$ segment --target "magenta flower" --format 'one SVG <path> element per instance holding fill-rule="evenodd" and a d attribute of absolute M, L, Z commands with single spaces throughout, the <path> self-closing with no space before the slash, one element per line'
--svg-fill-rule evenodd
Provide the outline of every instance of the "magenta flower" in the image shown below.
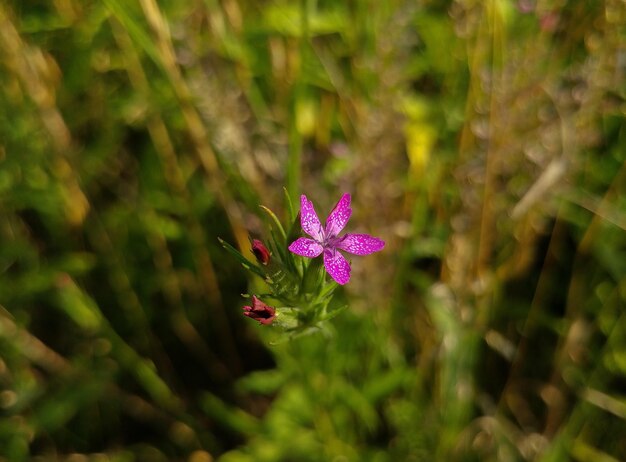
<path fill-rule="evenodd" d="M 267 325 L 272 323 L 275 317 L 275 308 L 272 307 L 266 304 L 253 295 L 252 298 L 252 306 L 244 306 L 243 308 L 245 316 L 249 317 L 258 321 L 259 323 Z"/>
<path fill-rule="evenodd" d="M 289 249 L 292 253 L 313 259 L 323 253 L 324 263 L 326 270 L 336 282 L 342 285 L 349 281 L 351 268 L 349 263 L 346 259 L 338 250 L 342 250 L 355 255 L 365 255 L 382 250 L 386 242 L 378 238 L 365 234 L 357 234 L 347 233 L 342 236 L 338 236 L 348 222 L 352 212 L 350 205 L 351 198 L 350 194 L 344 194 L 329 215 L 323 228 L 312 204 L 305 195 L 301 195 L 301 227 L 311 238 L 302 237 L 290 244 Z"/>
<path fill-rule="evenodd" d="M 252 243 L 252 251 L 256 258 L 258 262 L 264 265 L 268 264 L 271 258 L 270 252 L 265 246 L 262 241 L 253 238 Z"/>

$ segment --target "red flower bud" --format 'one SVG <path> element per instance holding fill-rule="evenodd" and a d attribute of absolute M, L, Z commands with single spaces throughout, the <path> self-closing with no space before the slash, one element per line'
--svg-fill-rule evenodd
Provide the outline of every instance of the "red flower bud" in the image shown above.
<path fill-rule="evenodd" d="M 262 324 L 267 325 L 272 323 L 275 317 L 275 309 L 272 307 L 266 304 L 253 295 L 252 300 L 252 306 L 244 306 L 243 308 L 245 316 L 249 317 L 258 321 Z"/>
<path fill-rule="evenodd" d="M 270 252 L 260 240 L 254 239 L 252 241 L 252 250 L 258 262 L 264 265 L 268 264 L 270 260 Z"/>

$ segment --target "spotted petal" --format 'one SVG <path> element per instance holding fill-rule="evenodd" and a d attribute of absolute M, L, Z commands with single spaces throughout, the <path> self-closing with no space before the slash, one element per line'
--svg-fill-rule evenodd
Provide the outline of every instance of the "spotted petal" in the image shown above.
<path fill-rule="evenodd" d="M 326 236 L 337 236 L 345 226 L 349 220 L 352 212 L 350 205 L 351 198 L 350 194 L 344 194 L 329 215 L 326 221 Z"/>
<path fill-rule="evenodd" d="M 385 244 L 384 240 L 365 234 L 356 234 L 348 233 L 339 241 L 335 245 L 335 247 L 355 255 L 367 255 L 382 250 Z"/>
<path fill-rule="evenodd" d="M 324 250 L 324 265 L 326 270 L 336 282 L 342 285 L 346 284 L 349 281 L 351 268 L 349 263 L 341 253 L 337 251 L 329 249 Z"/>
<path fill-rule="evenodd" d="M 323 249 L 322 245 L 315 241 L 307 238 L 301 237 L 295 241 L 288 247 L 291 252 L 305 257 L 313 258 L 318 256 L 322 253 Z"/>
<path fill-rule="evenodd" d="M 323 233 L 320 221 L 314 209 L 312 202 L 308 200 L 305 195 L 301 195 L 301 226 L 304 232 L 317 241 L 323 241 Z"/>

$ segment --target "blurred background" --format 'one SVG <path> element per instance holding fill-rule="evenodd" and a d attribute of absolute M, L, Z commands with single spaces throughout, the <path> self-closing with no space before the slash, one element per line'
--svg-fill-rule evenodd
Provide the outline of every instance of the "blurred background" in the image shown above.
<path fill-rule="evenodd" d="M 621 0 L 447 0 L 0 0 L 0 461 L 300 461 L 617 461 L 626 458 L 626 3 Z M 277 343 L 272 328 L 242 317 L 243 293 L 264 291 L 219 244 L 218 237 L 249 253 L 248 237 L 267 238 L 261 204 L 286 217 L 283 187 L 294 201 L 305 192 L 324 218 L 343 192 L 352 193 L 354 214 L 348 229 L 382 237 L 388 244 L 383 252 L 353 260 L 353 277 L 344 290 L 350 308 L 332 320 L 326 332 Z"/>

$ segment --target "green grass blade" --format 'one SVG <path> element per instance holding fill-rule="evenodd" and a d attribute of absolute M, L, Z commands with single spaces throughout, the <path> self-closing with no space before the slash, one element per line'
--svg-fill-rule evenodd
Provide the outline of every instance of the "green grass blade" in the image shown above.
<path fill-rule="evenodd" d="M 235 257 L 242 265 L 243 267 L 252 271 L 260 277 L 265 279 L 266 276 L 262 269 L 242 255 L 239 251 L 219 237 L 218 240 L 225 250 Z"/>
<path fill-rule="evenodd" d="M 265 211 L 271 219 L 274 224 L 280 233 L 281 236 L 283 240 L 283 242 L 285 242 L 287 237 L 284 229 L 280 221 L 276 215 L 268 208 L 262 205 L 260 205 L 261 209 Z"/>

